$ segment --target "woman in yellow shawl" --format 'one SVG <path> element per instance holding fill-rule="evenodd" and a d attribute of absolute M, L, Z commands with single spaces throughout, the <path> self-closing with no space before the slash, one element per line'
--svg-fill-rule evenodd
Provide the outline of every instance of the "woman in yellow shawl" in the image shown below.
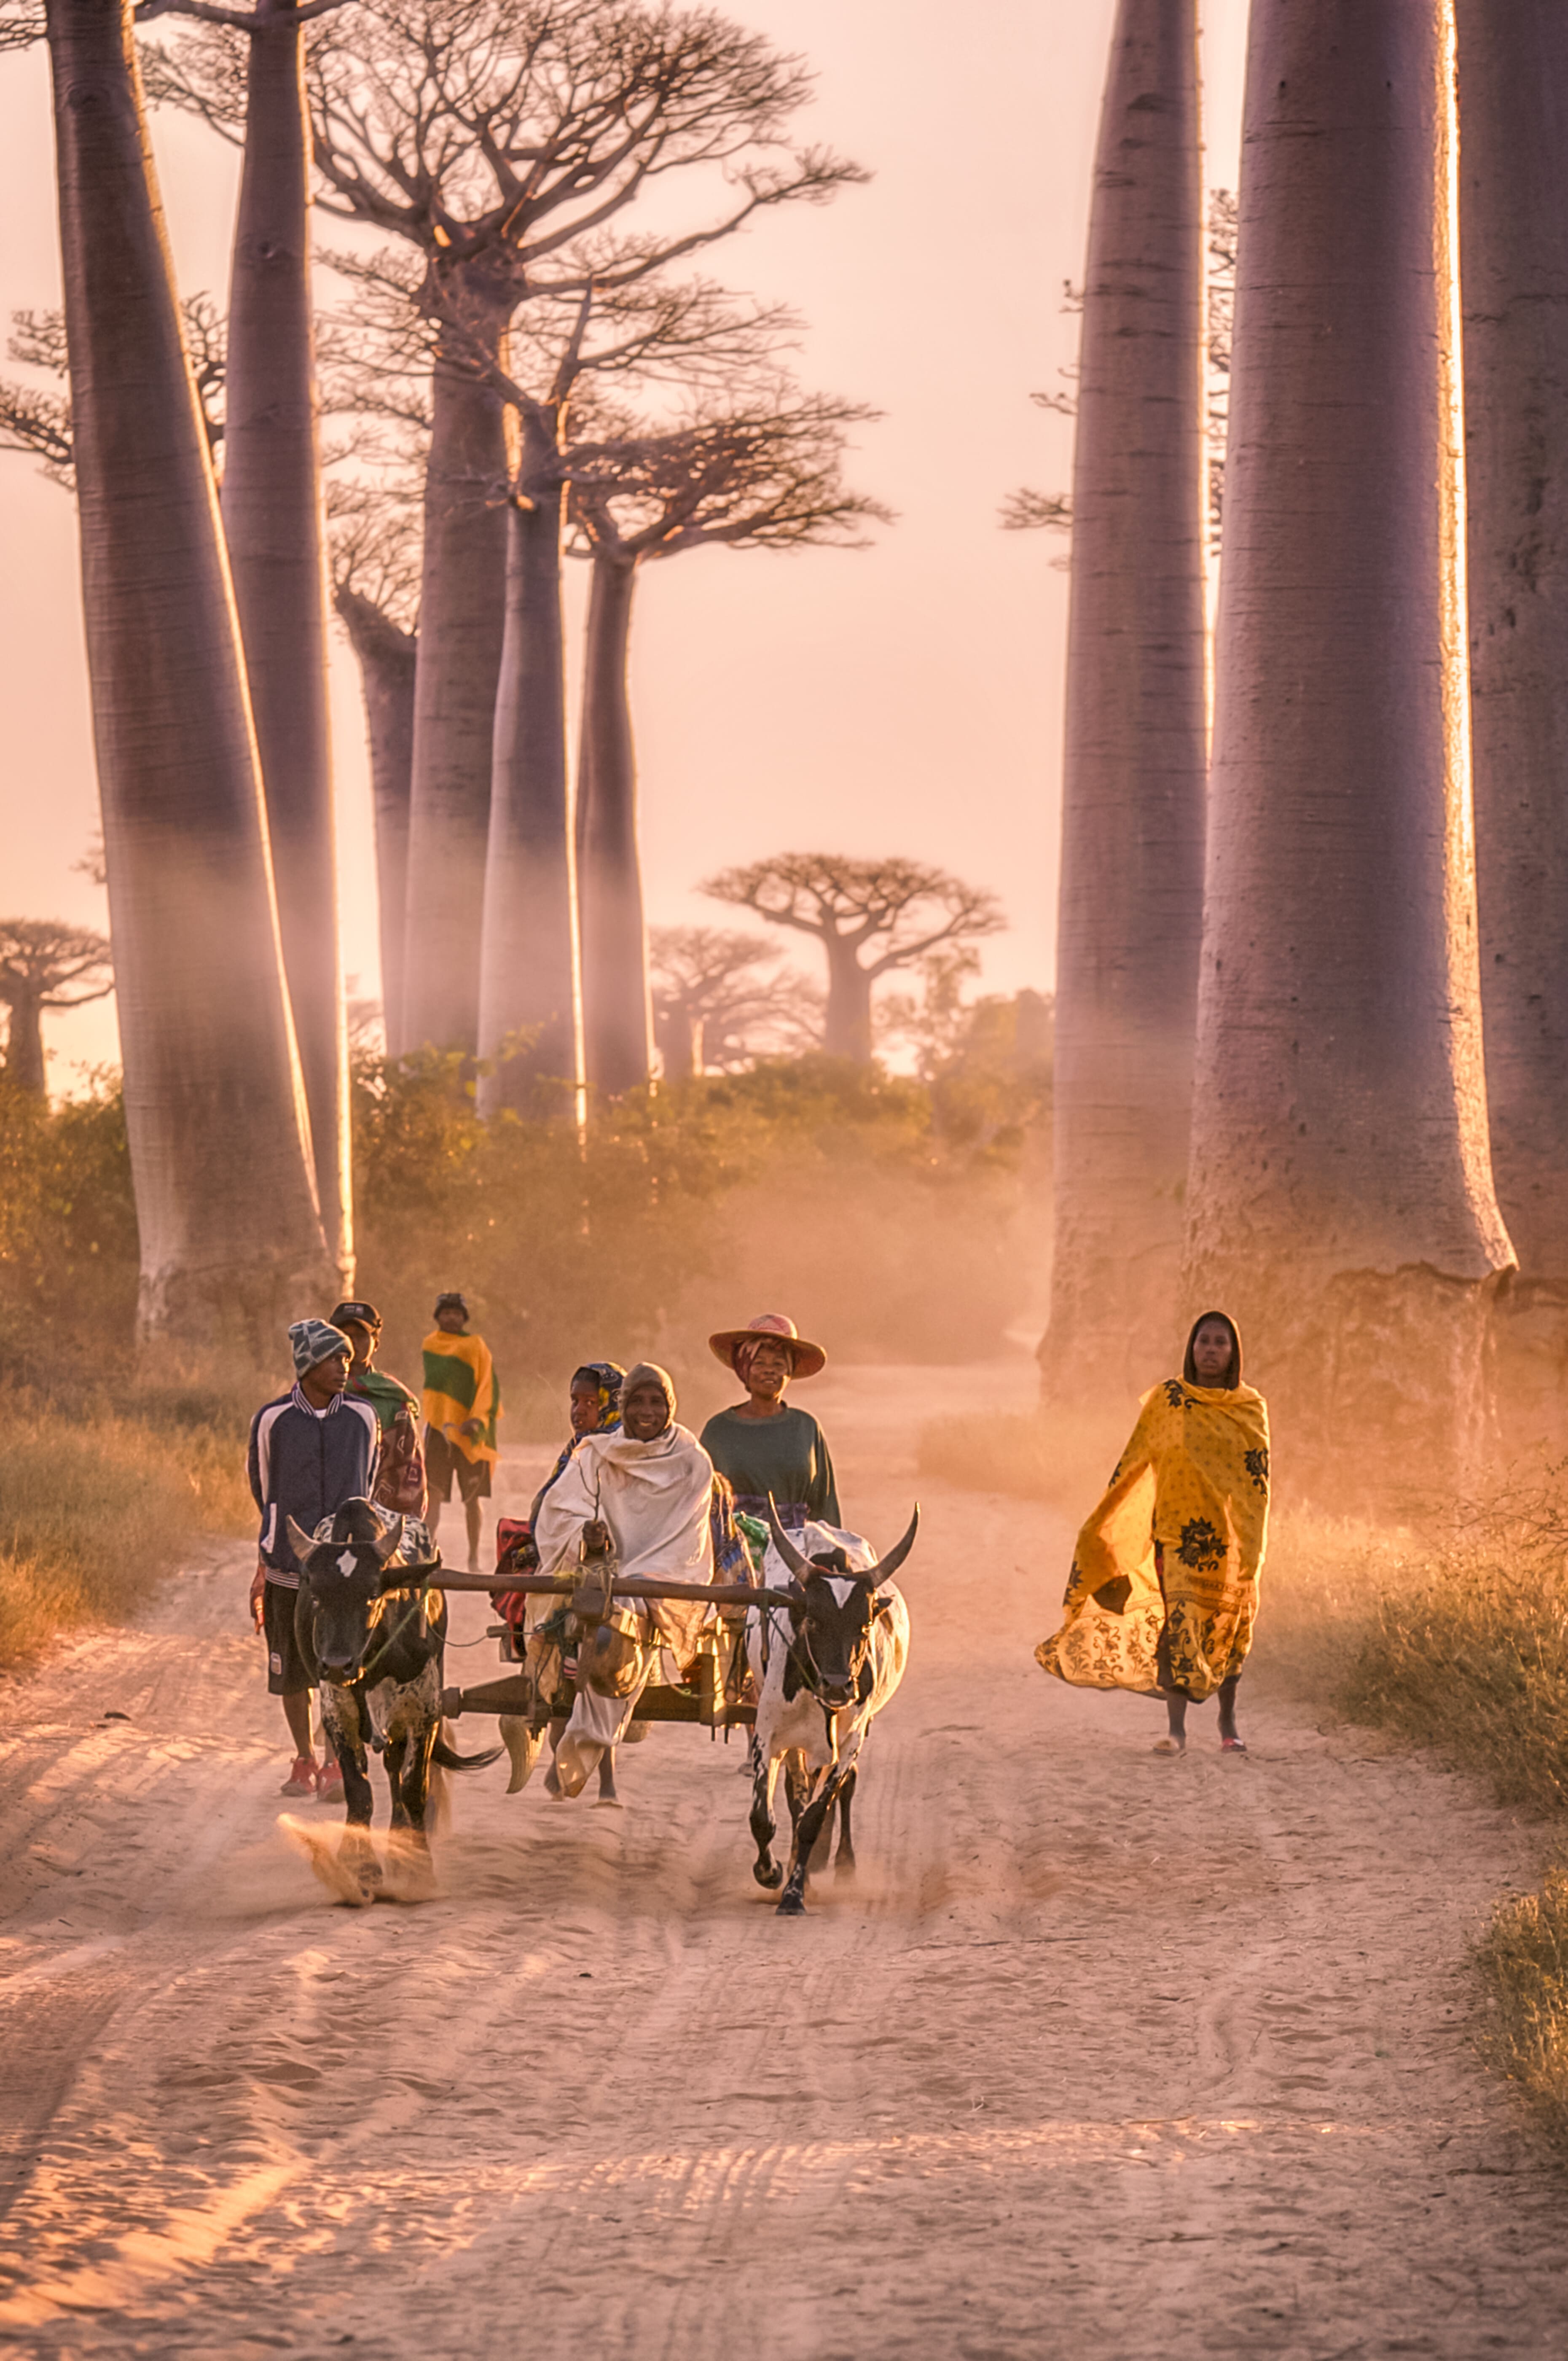
<path fill-rule="evenodd" d="M 1266 1538 L 1269 1477 L 1268 1425 L 1265 1399 L 1242 1382 L 1242 1342 L 1230 1316 L 1212 1311 L 1193 1323 L 1180 1379 L 1165 1380 L 1144 1397 L 1137 1423 L 1102 1499 L 1079 1534 L 1060 1630 L 1036 1650 L 1044 1669 L 1076 1686 L 1125 1688 L 1167 1698 L 1169 1728 L 1154 1751 L 1169 1756 L 1184 1752 L 1186 1708 L 1218 1692 L 1222 1750 L 1245 1752 L 1234 1719 L 1235 1687 L 1251 1642 Z"/>

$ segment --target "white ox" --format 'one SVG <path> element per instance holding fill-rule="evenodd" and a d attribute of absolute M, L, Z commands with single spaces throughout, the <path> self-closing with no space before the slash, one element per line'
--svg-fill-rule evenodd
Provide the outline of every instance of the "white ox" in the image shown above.
<path fill-rule="evenodd" d="M 909 1620 L 906 1603 L 892 1577 L 910 1552 L 920 1519 L 916 1507 L 907 1532 L 883 1562 L 862 1536 L 810 1521 L 796 1543 L 770 1513 L 773 1535 L 763 1577 L 769 1587 L 788 1587 L 799 1603 L 764 1605 L 747 1613 L 747 1642 L 757 1702 L 751 1829 L 758 1849 L 752 1874 L 764 1888 L 784 1887 L 777 1907 L 781 1915 L 800 1915 L 814 1847 L 838 1806 L 840 1826 L 835 1873 L 853 1873 L 850 1809 L 863 1748 L 872 1719 L 898 1688 L 908 1656 Z M 772 1857 L 774 1795 L 781 1768 L 795 1830 L 787 1873 Z"/>

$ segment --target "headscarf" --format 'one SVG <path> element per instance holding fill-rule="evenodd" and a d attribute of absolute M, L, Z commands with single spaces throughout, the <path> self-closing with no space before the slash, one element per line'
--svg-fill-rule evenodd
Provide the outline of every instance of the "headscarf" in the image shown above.
<path fill-rule="evenodd" d="M 596 1431 L 610 1431 L 619 1418 L 619 1400 L 626 1374 L 620 1365 L 606 1360 L 581 1365 L 573 1373 L 570 1382 L 574 1386 L 580 1381 L 594 1384 L 599 1399 L 599 1416 Z"/>
<path fill-rule="evenodd" d="M 296 1377 L 303 1377 L 312 1368 L 341 1353 L 353 1359 L 353 1345 L 343 1331 L 320 1319 L 307 1319 L 291 1323 L 288 1330 Z"/>
<path fill-rule="evenodd" d="M 659 1366 L 648 1361 L 641 1361 L 627 1371 L 620 1389 L 620 1403 L 623 1420 L 625 1404 L 632 1391 L 641 1385 L 652 1384 L 662 1391 L 666 1403 L 669 1422 L 674 1422 L 676 1406 L 676 1397 L 673 1380 L 668 1372 Z"/>
<path fill-rule="evenodd" d="M 712 1578 L 713 1542 L 710 1527 L 713 1464 L 694 1435 L 672 1421 L 658 1435 L 644 1443 L 623 1432 L 582 1437 L 565 1469 L 540 1501 L 534 1528 L 542 1571 L 550 1574 L 576 1565 L 583 1527 L 593 1519 L 608 1522 L 623 1575 L 665 1576 L 677 1581 L 707 1584 Z M 628 1620 L 652 1629 L 688 1656 L 697 1631 L 710 1611 L 697 1601 L 675 1598 L 623 1605 Z M 666 1372 L 643 1363 L 628 1372 L 627 1388 L 642 1381 L 658 1382 L 672 1404 L 674 1390 Z"/>
<path fill-rule="evenodd" d="M 1243 1381 L 1243 1362 L 1241 1338 L 1234 1321 L 1223 1311 L 1212 1310 L 1202 1314 L 1194 1322 L 1188 1339 L 1183 1360 L 1183 1380 L 1190 1387 L 1200 1386 L 1194 1357 L 1196 1339 L 1201 1329 L 1210 1322 L 1221 1322 L 1228 1330 L 1232 1339 L 1232 1356 L 1223 1389 L 1233 1390 L 1240 1388 Z"/>

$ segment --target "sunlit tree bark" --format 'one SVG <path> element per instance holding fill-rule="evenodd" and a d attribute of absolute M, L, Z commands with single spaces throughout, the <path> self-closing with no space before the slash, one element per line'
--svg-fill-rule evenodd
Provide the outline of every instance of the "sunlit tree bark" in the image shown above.
<path fill-rule="evenodd" d="M 1095 165 L 1077 411 L 1058 937 L 1054 1166 L 1055 1241 L 1049 1326 L 1039 1354 L 1047 1395 L 1116 1394 L 1147 1384 L 1168 1361 L 1177 1317 L 1201 921 L 1206 736 L 1203 501 L 1202 216 L 1195 0 L 1121 0 L 1114 26 Z"/>
<path fill-rule="evenodd" d="M 1492 1190 L 1483 1073 L 1468 772 L 1451 11 L 1431 0 L 1255 0 L 1248 64 L 1233 384 L 1223 524 L 1215 733 L 1191 1176 L 1190 1308 L 1221 1301 L 1249 1330 L 1249 1370 L 1269 1392 L 1299 1466 L 1315 1456 L 1348 1493 L 1377 1470 L 1396 1485 L 1455 1469 L 1478 1438 L 1486 1310 L 1511 1252 Z"/>
<path fill-rule="evenodd" d="M 357 659 L 366 718 L 374 814 L 383 1019 L 388 1042 L 401 1035 L 402 965 L 408 892 L 409 829 L 418 634 L 400 625 L 363 592 L 340 584 L 334 599 Z"/>
<path fill-rule="evenodd" d="M 1506 8 L 1457 0 L 1461 119 L 1461 218 L 1464 326 L 1470 631 L 1481 973 L 1493 1161 L 1497 1194 L 1521 1267 L 1497 1329 L 1511 1422 L 1563 1434 L 1562 1368 L 1568 1344 L 1568 12 L 1550 0 L 1509 0 Z"/>
<path fill-rule="evenodd" d="M 628 683 L 630 626 L 639 570 L 635 557 L 600 550 L 594 556 L 586 643 L 578 787 L 577 841 L 587 1075 L 597 1091 L 612 1096 L 647 1084 L 652 1063 L 652 1023 L 637 814 L 637 774 Z"/>
<path fill-rule="evenodd" d="M 237 630 L 203 426 L 184 349 L 132 47 L 129 8 L 102 0 L 49 0 L 48 28 L 54 87 L 60 225 L 85 609 L 130 1145 L 141 1241 L 141 1333 L 204 1335 L 238 1310 L 260 1321 L 311 1301 L 330 1279 L 315 1197 L 303 1095 L 283 980 L 264 812 Z"/>

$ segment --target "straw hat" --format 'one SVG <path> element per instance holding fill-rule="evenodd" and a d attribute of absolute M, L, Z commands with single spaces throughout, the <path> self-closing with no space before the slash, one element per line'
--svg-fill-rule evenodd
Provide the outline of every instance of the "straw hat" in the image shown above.
<path fill-rule="evenodd" d="M 769 1335 L 784 1341 L 789 1345 L 793 1376 L 801 1379 L 817 1375 L 826 1367 L 827 1356 L 822 1346 L 800 1337 L 794 1322 L 782 1314 L 772 1313 L 757 1316 L 743 1328 L 719 1332 L 708 1337 L 709 1346 L 716 1357 L 733 1369 L 738 1346 Z"/>

